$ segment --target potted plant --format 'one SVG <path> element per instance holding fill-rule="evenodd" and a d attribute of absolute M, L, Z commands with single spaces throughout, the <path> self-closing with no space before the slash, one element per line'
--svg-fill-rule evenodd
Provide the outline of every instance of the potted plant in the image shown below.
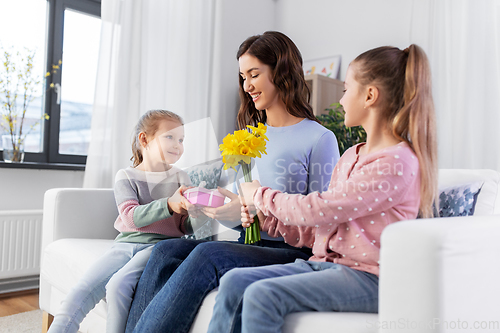
<path fill-rule="evenodd" d="M 33 120 L 28 118 L 26 113 L 31 102 L 37 97 L 42 83 L 40 76 L 33 73 L 33 67 L 35 52 L 26 48 L 23 52 L 12 52 L 2 49 L 2 63 L 0 66 L 0 92 L 1 114 L 0 125 L 2 129 L 2 144 L 4 161 L 9 162 L 23 162 L 24 158 L 24 144 L 27 136 L 43 119 L 49 119 L 48 115 L 44 114 L 38 119 Z M 54 73 L 60 66 L 53 66 Z M 50 71 L 44 77 L 51 76 Z"/>
<path fill-rule="evenodd" d="M 336 136 L 339 147 L 340 156 L 349 148 L 354 145 L 366 141 L 366 133 L 361 126 L 353 127 L 345 127 L 344 120 L 345 111 L 340 103 L 331 104 L 332 109 L 326 109 L 330 113 L 317 116 L 322 125 L 332 131 Z"/>

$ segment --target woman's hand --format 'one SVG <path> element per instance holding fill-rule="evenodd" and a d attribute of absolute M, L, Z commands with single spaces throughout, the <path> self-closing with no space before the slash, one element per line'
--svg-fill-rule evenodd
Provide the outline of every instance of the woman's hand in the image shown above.
<path fill-rule="evenodd" d="M 183 202 L 187 211 L 188 211 L 189 216 L 194 218 L 201 219 L 203 219 L 202 218 L 206 220 L 206 217 L 201 210 L 201 207 L 191 203 L 191 202 L 184 197 L 183 200 Z"/>
<path fill-rule="evenodd" d="M 240 209 L 241 205 L 238 199 L 238 195 L 230 191 L 223 188 L 218 187 L 218 191 L 222 194 L 229 198 L 231 201 L 227 203 L 222 206 L 214 208 L 212 207 L 203 207 L 201 210 L 204 214 L 213 219 L 221 221 L 238 221 L 240 217 Z"/>

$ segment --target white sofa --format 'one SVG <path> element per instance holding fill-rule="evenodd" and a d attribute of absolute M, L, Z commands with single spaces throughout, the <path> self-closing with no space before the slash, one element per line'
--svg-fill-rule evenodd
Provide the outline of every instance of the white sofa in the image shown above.
<path fill-rule="evenodd" d="M 439 180 L 440 188 L 479 181 L 484 182 L 477 198 L 474 216 L 405 221 L 391 225 L 384 230 L 382 237 L 379 301 L 379 314 L 316 312 L 292 314 L 286 317 L 284 332 L 449 332 L 465 328 L 473 332 L 476 325 L 483 332 L 500 332 L 500 284 L 497 280 L 500 275 L 500 214 L 500 174 L 492 170 L 440 170 Z M 51 189 L 45 194 L 40 289 L 40 306 L 48 320 L 56 313 L 64 297 L 93 261 L 111 246 L 117 233 L 113 228 L 113 222 L 117 215 L 112 189 Z M 106 304 L 104 299 L 85 319 L 81 327 L 82 332 L 105 332 Z M 190 332 L 206 332 L 211 315 L 216 291 L 212 291 L 205 299 Z"/>

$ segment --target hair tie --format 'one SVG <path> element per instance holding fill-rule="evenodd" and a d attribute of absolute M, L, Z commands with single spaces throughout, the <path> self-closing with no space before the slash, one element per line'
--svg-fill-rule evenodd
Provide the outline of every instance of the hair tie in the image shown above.
<path fill-rule="evenodd" d="M 403 52 L 408 55 L 409 53 L 409 47 L 408 47 L 404 49 Z"/>

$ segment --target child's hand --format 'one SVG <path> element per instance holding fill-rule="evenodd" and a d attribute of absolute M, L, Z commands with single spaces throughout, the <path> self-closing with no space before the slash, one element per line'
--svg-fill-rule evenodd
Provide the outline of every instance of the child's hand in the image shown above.
<path fill-rule="evenodd" d="M 255 214 L 251 213 L 248 208 L 247 206 L 242 206 L 241 209 L 241 225 L 246 228 L 250 227 L 253 222 L 254 224 L 254 218 Z M 260 222 L 265 220 L 265 217 L 263 213 L 259 210 L 257 210 L 256 213 L 259 220 L 259 224 L 261 223 Z"/>
<path fill-rule="evenodd" d="M 248 207 L 250 212 L 255 212 L 255 207 L 253 199 L 256 191 L 261 185 L 259 181 L 255 180 L 251 182 L 246 182 L 241 184 L 239 190 L 240 191 L 239 196 L 241 204 Z"/>
<path fill-rule="evenodd" d="M 250 226 L 254 221 L 254 215 L 249 212 L 248 207 L 245 206 L 241 206 L 241 225 L 246 228 L 250 227 Z"/>
<path fill-rule="evenodd" d="M 179 187 L 173 195 L 167 199 L 168 207 L 171 214 L 173 214 L 173 212 L 183 215 L 187 215 L 188 213 L 187 205 L 190 204 L 188 200 L 183 196 L 183 192 L 189 188 L 183 185 Z"/>

